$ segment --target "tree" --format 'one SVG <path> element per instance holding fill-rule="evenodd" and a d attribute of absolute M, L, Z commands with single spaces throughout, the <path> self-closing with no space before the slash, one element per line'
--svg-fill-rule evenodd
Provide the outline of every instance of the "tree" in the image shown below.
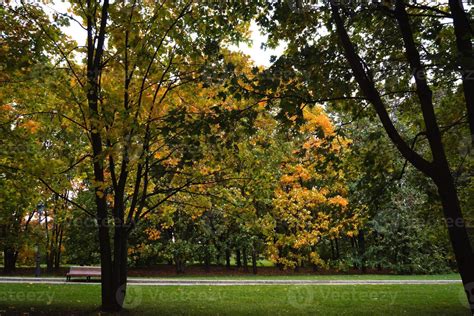
<path fill-rule="evenodd" d="M 433 98 L 433 87 L 438 86 L 448 91 L 458 88 L 447 82 L 456 77 L 456 60 L 449 35 L 454 31 L 450 26 L 443 26 L 440 19 L 453 17 L 458 49 L 465 58 L 461 58 L 467 116 L 470 120 L 472 103 L 469 99 L 467 73 L 470 51 L 466 41 L 470 36 L 466 28 L 468 17 L 456 1 L 450 1 L 451 14 L 445 6 L 428 6 L 409 4 L 402 0 L 398 0 L 393 3 L 374 5 L 352 5 L 344 6 L 333 3 L 327 8 L 307 5 L 292 11 L 287 2 L 278 2 L 270 6 L 279 25 L 262 15 L 260 21 L 272 31 L 273 41 L 284 38 L 290 40 L 288 51 L 300 57 L 295 73 L 298 79 L 308 83 L 306 93 L 298 94 L 300 103 L 322 101 L 335 104 L 340 109 L 347 109 L 351 106 L 368 104 L 372 106 L 390 139 L 405 159 L 435 183 L 443 209 L 448 231 L 460 273 L 469 299 L 471 285 L 474 280 L 473 255 L 452 172 L 449 165 L 442 137 L 446 130 L 464 123 L 463 119 L 445 122 L 443 117 L 436 115 L 439 110 Z M 418 127 L 417 140 L 423 136 L 430 152 L 424 156 L 420 155 L 402 135 L 403 123 L 408 123 L 409 128 Z M 404 106 L 418 104 L 420 111 L 408 121 L 399 121 L 399 111 Z M 319 34 L 316 38 L 314 45 L 305 44 L 306 38 L 314 36 L 316 28 L 327 27 L 328 35 Z M 321 92 L 324 81 L 315 82 L 325 76 L 330 84 Z M 310 60 L 314 62 L 304 71 L 301 66 Z M 323 61 L 320 57 L 332 55 Z M 345 69 L 348 63 L 350 72 Z M 394 22 L 398 29 L 392 28 Z M 342 50 L 336 49 L 336 43 Z M 426 44 L 429 50 L 423 50 Z M 351 20 L 351 25 L 344 20 Z M 301 87 L 298 92 L 304 92 Z"/>
<path fill-rule="evenodd" d="M 62 154 L 52 149 L 61 137 L 54 137 L 65 133 L 52 127 L 58 118 L 58 112 L 49 111 L 51 103 L 55 102 L 54 95 L 50 89 L 57 70 L 49 56 L 54 56 L 54 45 L 45 38 L 45 34 L 56 36 L 60 35 L 59 26 L 64 25 L 61 19 L 42 28 L 24 16 L 29 12 L 40 21 L 48 21 L 47 15 L 40 9 L 34 6 L 1 5 L 0 9 L 2 30 L 2 68 L 0 94 L 0 122 L 2 150 L 0 154 L 0 173 L 2 177 L 2 196 L 10 197 L 2 201 L 2 216 L 8 229 L 7 239 L 15 242 L 6 258 L 16 259 L 19 249 L 30 236 L 26 235 L 29 231 L 28 227 L 37 210 L 38 203 L 50 197 L 50 192 L 45 192 L 41 182 L 43 178 L 55 183 L 57 187 L 67 187 L 68 181 L 59 181 L 54 169 L 64 170 L 65 161 L 61 159 Z M 15 260 L 10 260 L 7 269 L 14 268 Z M 57 262 L 60 255 L 55 255 Z"/>
<path fill-rule="evenodd" d="M 195 179 L 188 179 L 175 188 L 167 185 L 168 174 L 152 178 L 152 174 L 171 157 L 178 167 L 180 160 L 191 159 L 184 156 L 186 144 L 181 144 L 171 149 L 168 157 L 157 158 L 154 154 L 162 147 L 169 145 L 165 142 L 180 134 L 172 124 L 179 121 L 193 105 L 181 95 L 187 85 L 203 80 L 203 74 L 222 62 L 219 46 L 225 41 L 231 41 L 242 38 L 242 30 L 254 10 L 236 3 L 222 10 L 218 3 L 203 5 L 191 1 L 175 3 L 167 2 L 160 4 L 141 1 L 108 3 L 110 2 L 79 1 L 71 1 L 73 17 L 68 14 L 55 15 L 80 24 L 87 34 L 86 48 L 75 49 L 49 32 L 45 26 L 47 22 L 36 13 L 39 8 L 24 4 L 25 15 L 44 32 L 54 47 L 60 63 L 65 67 L 71 85 L 66 94 L 58 95 L 59 100 L 73 99 L 73 103 L 66 108 L 72 115 L 72 121 L 77 129 L 86 135 L 90 144 L 82 157 L 71 165 L 76 166 L 80 163 L 89 160 L 93 169 L 87 177 L 95 194 L 95 215 L 97 219 L 102 271 L 102 309 L 108 311 L 120 310 L 125 296 L 127 267 L 127 245 L 128 235 L 138 221 L 154 211 L 178 192 L 192 184 Z M 84 54 L 84 64 L 78 63 L 73 54 Z M 58 191 L 53 186 L 47 185 L 51 190 Z M 81 207 L 87 213 L 92 213 L 87 208 Z"/>
<path fill-rule="evenodd" d="M 17 171 L 19 167 L 29 168 L 34 157 L 30 156 L 37 151 L 38 147 L 34 140 L 34 134 L 36 133 L 39 123 L 29 119 L 15 119 L 19 111 L 14 108 L 15 105 L 5 104 L 0 108 L 0 130 L 2 151 L 0 154 L 0 188 L 1 196 L 0 201 L 1 211 L 0 215 L 1 221 L 1 232 L 0 245 L 4 254 L 4 272 L 9 273 L 16 269 L 15 268 L 19 253 L 29 235 L 27 234 L 29 225 L 35 213 L 36 205 L 35 203 L 39 202 L 39 195 L 37 191 L 40 187 L 39 183 L 32 177 Z"/>
<path fill-rule="evenodd" d="M 304 123 L 300 126 L 302 136 L 294 135 L 293 140 L 294 144 L 290 155 L 282 163 L 282 169 L 279 186 L 275 192 L 273 216 L 276 222 L 275 236 L 268 236 L 273 240 L 271 253 L 274 260 L 286 268 L 297 268 L 305 262 L 309 262 L 316 267 L 325 265 L 317 250 L 317 246 L 325 239 L 337 244 L 337 240 L 348 233 L 352 234 L 360 224 L 357 213 L 349 207 L 346 197 L 347 191 L 344 180 L 344 174 L 337 157 L 342 154 L 347 146 L 348 141 L 342 138 L 336 139 L 333 127 L 329 119 L 320 107 L 303 110 Z"/>

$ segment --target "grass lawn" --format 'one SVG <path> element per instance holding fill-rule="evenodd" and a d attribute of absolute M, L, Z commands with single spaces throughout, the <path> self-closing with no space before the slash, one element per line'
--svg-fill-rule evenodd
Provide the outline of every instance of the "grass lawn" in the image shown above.
<path fill-rule="evenodd" d="M 469 315 L 461 284 L 451 284 L 447 285 L 398 285 L 312 286 L 278 285 L 254 286 L 129 286 L 125 307 L 127 315 L 292 315 L 378 315 L 382 314 L 399 315 Z M 0 284 L 0 315 L 9 314 L 13 312 L 29 312 L 33 314 L 97 314 L 100 297 L 100 286 L 96 284 L 84 285 Z"/>

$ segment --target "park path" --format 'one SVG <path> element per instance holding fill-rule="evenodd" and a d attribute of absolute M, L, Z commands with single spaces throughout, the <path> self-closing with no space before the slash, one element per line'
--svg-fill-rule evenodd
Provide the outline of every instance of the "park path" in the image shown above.
<path fill-rule="evenodd" d="M 448 284 L 461 284 L 461 280 L 412 280 L 408 279 L 404 280 L 321 280 L 275 279 L 241 280 L 223 279 L 219 280 L 189 279 L 172 279 L 140 278 L 128 278 L 128 284 L 133 285 L 177 286 L 205 285 L 206 286 L 228 286 L 251 285 L 401 285 L 425 285 Z M 79 281 L 71 281 L 67 282 L 64 278 L 46 278 L 24 277 L 0 277 L 0 283 L 16 283 L 39 284 L 98 284 L 98 281 L 91 281 L 87 282 Z"/>

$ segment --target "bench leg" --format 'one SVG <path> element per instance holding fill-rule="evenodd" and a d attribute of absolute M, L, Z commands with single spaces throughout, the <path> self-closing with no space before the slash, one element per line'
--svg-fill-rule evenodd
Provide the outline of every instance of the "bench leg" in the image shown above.
<path fill-rule="evenodd" d="M 90 278 L 92 277 L 88 276 L 87 277 L 87 281 L 90 281 Z"/>
<path fill-rule="evenodd" d="M 67 276 L 66 279 L 66 281 L 70 281 L 70 276 Z"/>

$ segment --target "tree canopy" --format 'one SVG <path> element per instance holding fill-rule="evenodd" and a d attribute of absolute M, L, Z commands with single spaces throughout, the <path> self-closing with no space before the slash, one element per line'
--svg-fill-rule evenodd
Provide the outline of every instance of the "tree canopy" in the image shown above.
<path fill-rule="evenodd" d="M 473 193 L 474 88 L 471 14 L 456 0 L 438 4 L 418 4 L 400 0 L 371 3 L 315 3 L 311 1 L 113 1 L 70 0 L 64 13 L 45 4 L 22 2 L 1 4 L 0 145 L 0 236 L 5 272 L 14 271 L 16 262 L 32 263 L 34 247 L 43 252 L 49 270 L 60 267 L 61 262 L 102 265 L 102 310 L 120 311 L 126 294 L 127 268 L 172 263 L 181 274 L 189 264 L 201 263 L 209 272 L 214 264 L 248 270 L 248 259 L 255 274 L 261 259 L 271 261 L 278 269 L 383 270 L 402 273 L 432 273 L 458 269 L 471 301 L 470 285 L 474 280 L 474 255 L 470 245 Z M 287 45 L 283 55 L 272 58 L 271 67 L 255 66 L 250 58 L 230 47 L 250 40 L 249 27 L 253 21 L 268 35 L 267 46 Z M 85 33 L 85 43 L 76 43 L 64 29 L 72 23 Z"/>

